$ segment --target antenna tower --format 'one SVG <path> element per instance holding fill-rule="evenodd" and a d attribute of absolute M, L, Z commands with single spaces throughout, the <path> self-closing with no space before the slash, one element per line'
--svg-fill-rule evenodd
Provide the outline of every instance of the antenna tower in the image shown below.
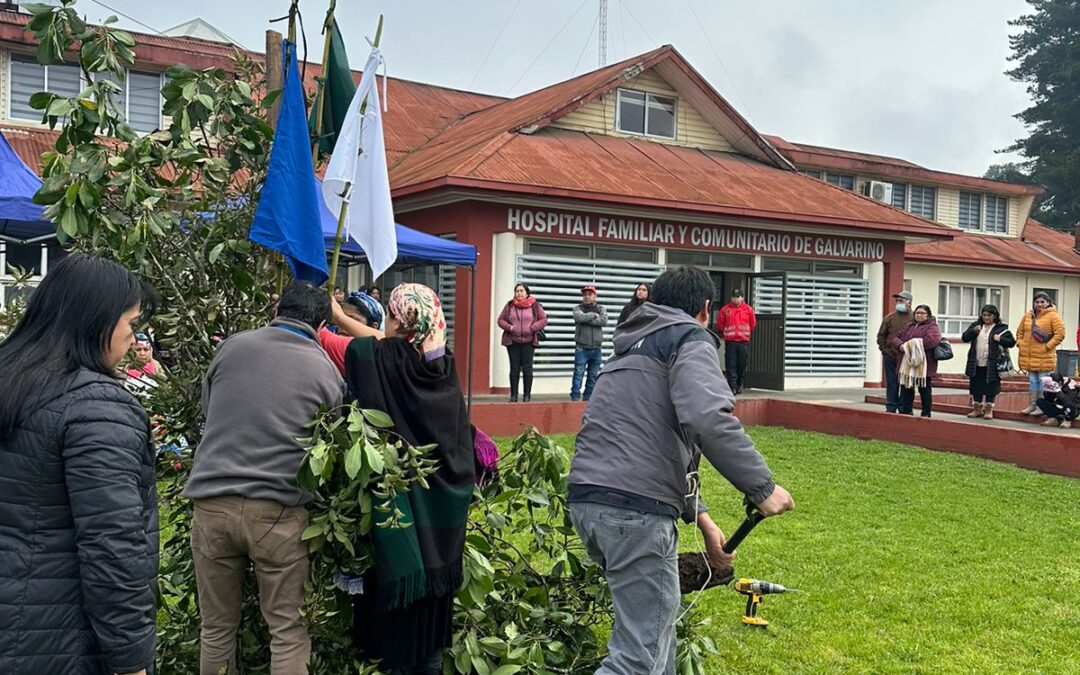
<path fill-rule="evenodd" d="M 599 66 L 604 67 L 607 63 L 607 35 L 608 5 L 607 0 L 599 0 L 599 35 L 598 39 L 599 45 Z"/>

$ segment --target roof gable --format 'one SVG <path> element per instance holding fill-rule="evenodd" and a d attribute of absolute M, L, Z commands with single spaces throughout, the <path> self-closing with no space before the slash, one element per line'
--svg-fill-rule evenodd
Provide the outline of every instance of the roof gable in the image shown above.
<path fill-rule="evenodd" d="M 407 185 L 469 170 L 518 134 L 533 134 L 652 68 L 726 138 L 736 139 L 732 145 L 736 151 L 775 167 L 790 169 L 792 165 L 698 74 L 672 46 L 666 46 L 551 86 L 495 105 L 464 118 L 399 163 L 390 173 L 394 186 Z"/>

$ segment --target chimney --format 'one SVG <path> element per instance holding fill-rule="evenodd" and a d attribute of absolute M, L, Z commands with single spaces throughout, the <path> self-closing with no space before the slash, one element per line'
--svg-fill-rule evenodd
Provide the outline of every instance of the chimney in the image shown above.
<path fill-rule="evenodd" d="M 1074 227 L 1074 250 L 1080 253 L 1080 223 L 1077 223 Z"/>

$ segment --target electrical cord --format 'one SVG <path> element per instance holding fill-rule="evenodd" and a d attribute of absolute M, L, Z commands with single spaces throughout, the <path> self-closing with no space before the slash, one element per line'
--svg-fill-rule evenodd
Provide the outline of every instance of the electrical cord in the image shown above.
<path fill-rule="evenodd" d="M 675 621 L 675 626 L 693 609 L 700 597 L 700 593 L 707 588 L 713 577 L 713 568 L 708 558 L 704 543 L 696 519 L 700 502 L 700 473 L 695 469 L 686 475 L 687 493 L 684 498 L 693 499 L 695 516 L 694 531 L 694 537 L 695 543 L 700 550 L 702 558 L 708 571 L 706 578 L 700 589 L 694 592 L 695 596 Z"/>

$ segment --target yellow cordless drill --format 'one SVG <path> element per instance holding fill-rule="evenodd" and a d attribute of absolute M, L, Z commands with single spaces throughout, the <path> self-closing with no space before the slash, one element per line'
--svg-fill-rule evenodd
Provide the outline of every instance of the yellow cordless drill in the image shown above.
<path fill-rule="evenodd" d="M 758 607 L 764 595 L 791 592 L 797 592 L 797 589 L 790 589 L 778 584 L 747 578 L 740 578 L 735 582 L 734 589 L 739 593 L 747 596 L 746 610 L 741 620 L 744 624 L 754 627 L 766 628 L 769 622 L 757 615 Z"/>

